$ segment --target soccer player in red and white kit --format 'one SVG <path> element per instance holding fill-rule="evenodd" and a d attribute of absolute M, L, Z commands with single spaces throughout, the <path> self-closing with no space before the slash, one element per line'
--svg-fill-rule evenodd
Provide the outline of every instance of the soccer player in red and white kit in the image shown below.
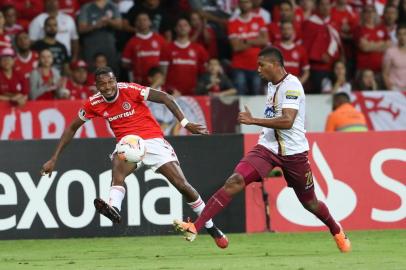
<path fill-rule="evenodd" d="M 267 47 L 260 52 L 258 58 L 258 71 L 261 77 L 268 81 L 268 90 L 264 114 L 264 118 L 254 118 L 246 106 L 244 112 L 239 112 L 239 120 L 241 124 L 262 126 L 263 128 L 257 144 L 238 164 L 233 173 L 224 184 L 209 200 L 205 208 L 199 217 L 194 223 L 174 220 L 175 229 L 183 233 L 187 241 L 193 241 L 205 222 L 216 215 L 229 204 L 233 196 L 242 191 L 248 184 L 258 181 L 267 176 L 272 169 L 277 166 L 281 168 L 288 186 L 292 188 L 305 209 L 312 213 L 328 227 L 335 240 L 337 245 L 341 252 L 348 252 L 351 248 L 351 243 L 344 233 L 340 225 L 334 220 L 325 204 L 317 199 L 314 189 L 312 173 L 308 159 L 308 152 L 309 148 L 304 129 L 305 113 L 305 99 L 304 90 L 298 78 L 286 72 L 283 57 L 280 51 L 274 47 Z"/>
<path fill-rule="evenodd" d="M 108 121 L 118 142 L 125 135 L 136 134 L 145 140 L 146 152 L 142 162 L 147 166 L 165 176 L 182 194 L 194 212 L 200 214 L 205 205 L 198 193 L 187 181 L 181 169 L 178 159 L 172 147 L 164 138 L 159 125 L 152 115 L 145 102 L 146 100 L 158 103 L 163 103 L 176 117 L 180 121 L 181 125 L 194 134 L 207 134 L 206 128 L 199 124 L 188 121 L 173 97 L 163 92 L 133 83 L 118 83 L 110 67 L 98 68 L 95 73 L 96 87 L 99 92 L 88 99 L 80 110 L 78 115 L 65 130 L 51 159 L 42 166 L 41 173 L 51 175 L 61 151 L 71 140 L 78 129 L 87 121 L 96 117 L 102 117 Z M 120 212 L 122 201 L 125 195 L 124 179 L 137 168 L 138 164 L 125 162 L 119 158 L 115 150 L 112 155 L 112 184 L 109 197 L 109 205 L 99 198 L 95 199 L 95 206 L 98 212 L 104 215 L 115 223 L 119 223 L 121 219 Z M 211 220 L 207 220 L 205 226 L 219 247 L 224 248 L 228 247 L 228 241 L 225 235 L 215 226 Z"/>

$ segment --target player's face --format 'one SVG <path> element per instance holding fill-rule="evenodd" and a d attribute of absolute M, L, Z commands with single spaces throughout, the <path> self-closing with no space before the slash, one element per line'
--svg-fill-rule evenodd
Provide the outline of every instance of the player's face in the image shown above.
<path fill-rule="evenodd" d="M 176 27 L 176 31 L 178 35 L 183 36 L 188 36 L 191 30 L 191 27 L 188 21 L 183 19 L 181 20 L 179 20 Z"/>
<path fill-rule="evenodd" d="M 249 12 L 252 8 L 253 6 L 251 0 L 240 0 L 239 2 L 239 6 L 240 10 L 244 13 Z"/>
<path fill-rule="evenodd" d="M 45 31 L 46 35 L 51 37 L 55 37 L 58 31 L 58 25 L 56 19 L 52 19 L 48 20 L 45 26 Z"/>
<path fill-rule="evenodd" d="M 0 58 L 0 67 L 4 70 L 9 70 L 13 69 L 14 63 L 14 58 L 11 56 L 4 56 Z"/>
<path fill-rule="evenodd" d="M 22 33 L 17 36 L 16 41 L 17 48 L 24 51 L 30 49 L 31 43 L 31 42 L 27 33 Z"/>
<path fill-rule="evenodd" d="M 86 82 L 87 78 L 87 70 L 84 68 L 78 68 L 72 71 L 72 77 L 75 82 L 82 85 L 83 84 Z"/>
<path fill-rule="evenodd" d="M 52 51 L 47 50 L 43 50 L 40 54 L 40 66 L 43 67 L 51 67 L 53 63 L 53 56 L 51 52 Z"/>
<path fill-rule="evenodd" d="M 146 14 L 141 14 L 137 17 L 136 24 L 137 30 L 141 32 L 148 31 L 150 30 L 151 25 L 151 21 L 148 15 Z"/>
<path fill-rule="evenodd" d="M 281 34 L 282 40 L 286 41 L 291 39 L 293 36 L 294 31 L 293 26 L 291 23 L 283 23 L 281 26 Z"/>
<path fill-rule="evenodd" d="M 260 56 L 258 59 L 258 68 L 257 70 L 261 78 L 262 78 L 265 80 L 270 81 L 272 77 L 274 65 L 269 59 L 263 56 Z"/>
<path fill-rule="evenodd" d="M 107 73 L 109 74 L 104 74 L 96 77 L 96 87 L 99 92 L 106 98 L 110 98 L 114 97 L 117 91 L 117 82 L 115 77 L 113 73 Z"/>
<path fill-rule="evenodd" d="M 285 4 L 280 5 L 280 14 L 282 19 L 288 20 L 293 17 L 293 12 L 292 8 L 289 4 L 283 3 Z"/>

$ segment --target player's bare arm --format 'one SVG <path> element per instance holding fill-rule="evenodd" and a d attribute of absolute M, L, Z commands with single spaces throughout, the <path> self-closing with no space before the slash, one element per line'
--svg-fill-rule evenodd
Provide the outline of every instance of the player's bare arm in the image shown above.
<path fill-rule="evenodd" d="M 254 118 L 249 110 L 247 106 L 245 106 L 245 111 L 239 113 L 238 120 L 240 124 L 253 125 L 276 129 L 288 129 L 292 128 L 295 119 L 297 114 L 298 110 L 289 108 L 282 109 L 282 115 L 278 117 L 267 119 L 269 118 Z"/>
<path fill-rule="evenodd" d="M 152 89 L 150 89 L 148 97 L 148 100 L 153 102 L 165 104 L 167 107 L 175 116 L 182 124 L 188 130 L 193 134 L 208 134 L 206 127 L 200 124 L 187 121 L 184 115 L 184 114 L 173 96 L 169 95 L 166 93 L 158 90 Z"/>
<path fill-rule="evenodd" d="M 47 174 L 51 177 L 53 171 L 57 160 L 60 154 L 65 147 L 72 139 L 76 132 L 85 122 L 78 117 L 72 121 L 68 128 L 65 129 L 56 148 L 56 149 L 50 160 L 49 160 L 42 166 L 41 171 L 40 171 L 42 175 Z"/>

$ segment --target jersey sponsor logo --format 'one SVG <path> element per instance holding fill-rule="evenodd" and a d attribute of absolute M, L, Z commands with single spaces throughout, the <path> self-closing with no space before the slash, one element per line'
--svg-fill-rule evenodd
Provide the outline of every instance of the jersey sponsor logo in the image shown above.
<path fill-rule="evenodd" d="M 145 57 L 158 56 L 156 57 L 160 56 L 160 51 L 140 51 L 137 53 L 137 57 Z"/>
<path fill-rule="evenodd" d="M 99 99 L 97 100 L 96 100 L 92 102 L 91 103 L 92 106 L 94 106 L 98 104 L 103 102 L 103 99 Z"/>
<path fill-rule="evenodd" d="M 109 114 L 106 110 L 103 114 L 103 117 L 108 117 L 109 115 Z"/>
<path fill-rule="evenodd" d="M 287 90 L 286 93 L 286 99 L 291 99 L 295 100 L 299 98 L 298 97 L 300 96 L 300 91 L 296 90 Z"/>
<path fill-rule="evenodd" d="M 108 118 L 109 123 L 110 122 L 115 121 L 115 120 L 124 118 L 129 117 L 135 114 L 135 110 L 133 108 L 133 110 L 125 112 L 126 113 L 122 113 Z"/>
<path fill-rule="evenodd" d="M 128 111 L 129 110 L 131 109 L 131 104 L 127 102 L 123 102 L 122 106 L 124 110 Z"/>
<path fill-rule="evenodd" d="M 173 59 L 173 64 L 184 65 L 193 65 L 193 66 L 197 64 L 195 60 L 185 59 L 180 58 L 177 58 Z"/>

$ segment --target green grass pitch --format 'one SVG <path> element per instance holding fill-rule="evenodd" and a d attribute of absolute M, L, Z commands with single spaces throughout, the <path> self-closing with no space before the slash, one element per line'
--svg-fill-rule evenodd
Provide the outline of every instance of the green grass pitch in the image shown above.
<path fill-rule="evenodd" d="M 285 233 L 229 234 L 230 246 L 223 251 L 217 248 L 211 238 L 206 235 L 199 235 L 195 242 L 189 244 L 179 236 L 145 237 L 91 238 L 84 239 L 0 241 L 0 269 L 39 269 L 43 270 L 54 269 L 161 269 L 220 270 L 257 269 L 265 270 L 274 269 L 315 270 L 319 269 L 372 270 L 406 270 L 406 230 L 388 230 L 384 231 L 352 231 L 348 233 L 353 245 L 353 251 L 348 254 L 340 254 L 328 232 L 314 233 L 301 233 L 289 234 Z"/>

